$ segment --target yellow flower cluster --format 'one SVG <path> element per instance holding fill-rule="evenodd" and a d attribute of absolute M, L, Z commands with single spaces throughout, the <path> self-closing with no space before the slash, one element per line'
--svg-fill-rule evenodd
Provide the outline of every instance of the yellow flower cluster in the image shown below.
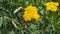
<path fill-rule="evenodd" d="M 25 9 L 25 11 L 23 15 L 24 20 L 27 21 L 31 21 L 33 19 L 38 20 L 40 16 L 39 15 L 36 7 L 32 6 L 27 6 Z"/>
<path fill-rule="evenodd" d="M 57 8 L 58 8 L 59 4 L 58 2 L 47 2 L 45 5 L 47 10 L 50 10 L 56 12 Z"/>

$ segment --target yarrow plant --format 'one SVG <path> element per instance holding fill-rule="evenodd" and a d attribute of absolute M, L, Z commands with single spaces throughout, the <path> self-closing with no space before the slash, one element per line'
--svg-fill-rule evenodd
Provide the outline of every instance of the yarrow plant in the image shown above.
<path fill-rule="evenodd" d="M 54 2 L 50 1 L 52 2 L 47 2 L 45 5 L 47 10 L 50 10 L 56 12 L 57 8 L 58 8 L 59 4 L 58 2 Z"/>
<path fill-rule="evenodd" d="M 0 34 L 60 34 L 60 9 L 59 2 L 60 4 L 59 0 L 0 0 Z M 49 2 L 48 3 L 48 1 L 49 1 Z M 38 12 L 39 12 L 39 13 L 38 14 Z"/>
<path fill-rule="evenodd" d="M 33 19 L 38 20 L 40 17 L 38 13 L 37 8 L 34 6 L 27 6 L 25 9 L 23 16 L 24 20 L 27 21 L 31 21 Z"/>

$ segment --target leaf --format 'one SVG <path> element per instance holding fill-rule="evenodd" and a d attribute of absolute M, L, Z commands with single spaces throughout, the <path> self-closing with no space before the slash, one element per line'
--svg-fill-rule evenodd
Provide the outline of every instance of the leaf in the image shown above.
<path fill-rule="evenodd" d="M 0 19 L 0 28 L 2 25 L 2 16 Z"/>
<path fill-rule="evenodd" d="M 31 34 L 37 34 L 35 32 L 31 32 Z"/>
<path fill-rule="evenodd" d="M 1 30 L 0 33 L 1 34 Z"/>
<path fill-rule="evenodd" d="M 30 27 L 33 31 L 34 30 L 36 29 L 36 25 L 32 24 L 31 23 Z"/>
<path fill-rule="evenodd" d="M 11 31 L 7 34 L 14 34 L 14 31 Z"/>

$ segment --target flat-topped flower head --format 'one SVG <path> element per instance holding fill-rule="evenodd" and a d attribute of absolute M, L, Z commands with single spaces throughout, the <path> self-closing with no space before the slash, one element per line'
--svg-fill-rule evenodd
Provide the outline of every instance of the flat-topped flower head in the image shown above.
<path fill-rule="evenodd" d="M 58 2 L 47 2 L 45 5 L 47 10 L 50 10 L 56 12 L 57 8 L 58 8 L 59 4 Z"/>
<path fill-rule="evenodd" d="M 33 19 L 38 20 L 40 16 L 39 15 L 36 7 L 34 6 L 27 6 L 25 9 L 23 16 L 24 20 L 27 21 L 31 21 Z"/>
<path fill-rule="evenodd" d="M 32 12 L 37 13 L 38 13 L 37 10 L 38 9 L 34 6 L 28 6 L 25 8 L 25 12 L 23 13 L 31 13 L 29 12 L 34 13 Z"/>

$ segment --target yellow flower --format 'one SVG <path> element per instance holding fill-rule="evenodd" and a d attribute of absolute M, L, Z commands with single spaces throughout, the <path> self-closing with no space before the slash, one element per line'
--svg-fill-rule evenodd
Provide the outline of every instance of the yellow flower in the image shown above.
<path fill-rule="evenodd" d="M 40 16 L 39 15 L 36 7 L 32 6 L 27 6 L 25 9 L 23 16 L 24 20 L 27 21 L 31 21 L 33 19 L 38 20 Z"/>
<path fill-rule="evenodd" d="M 34 13 L 32 12 L 37 13 L 38 13 L 37 10 L 37 8 L 33 6 L 28 6 L 25 8 L 25 12 L 23 13 Z"/>
<path fill-rule="evenodd" d="M 31 16 L 33 15 L 26 13 L 23 15 L 24 20 L 27 21 L 27 20 L 30 21 L 31 20 Z"/>
<path fill-rule="evenodd" d="M 39 14 L 34 14 L 33 17 L 34 19 L 38 20 L 39 16 L 40 18 Z"/>
<path fill-rule="evenodd" d="M 47 10 L 50 10 L 56 12 L 57 8 L 58 8 L 59 4 L 58 2 L 47 2 L 45 5 Z"/>

